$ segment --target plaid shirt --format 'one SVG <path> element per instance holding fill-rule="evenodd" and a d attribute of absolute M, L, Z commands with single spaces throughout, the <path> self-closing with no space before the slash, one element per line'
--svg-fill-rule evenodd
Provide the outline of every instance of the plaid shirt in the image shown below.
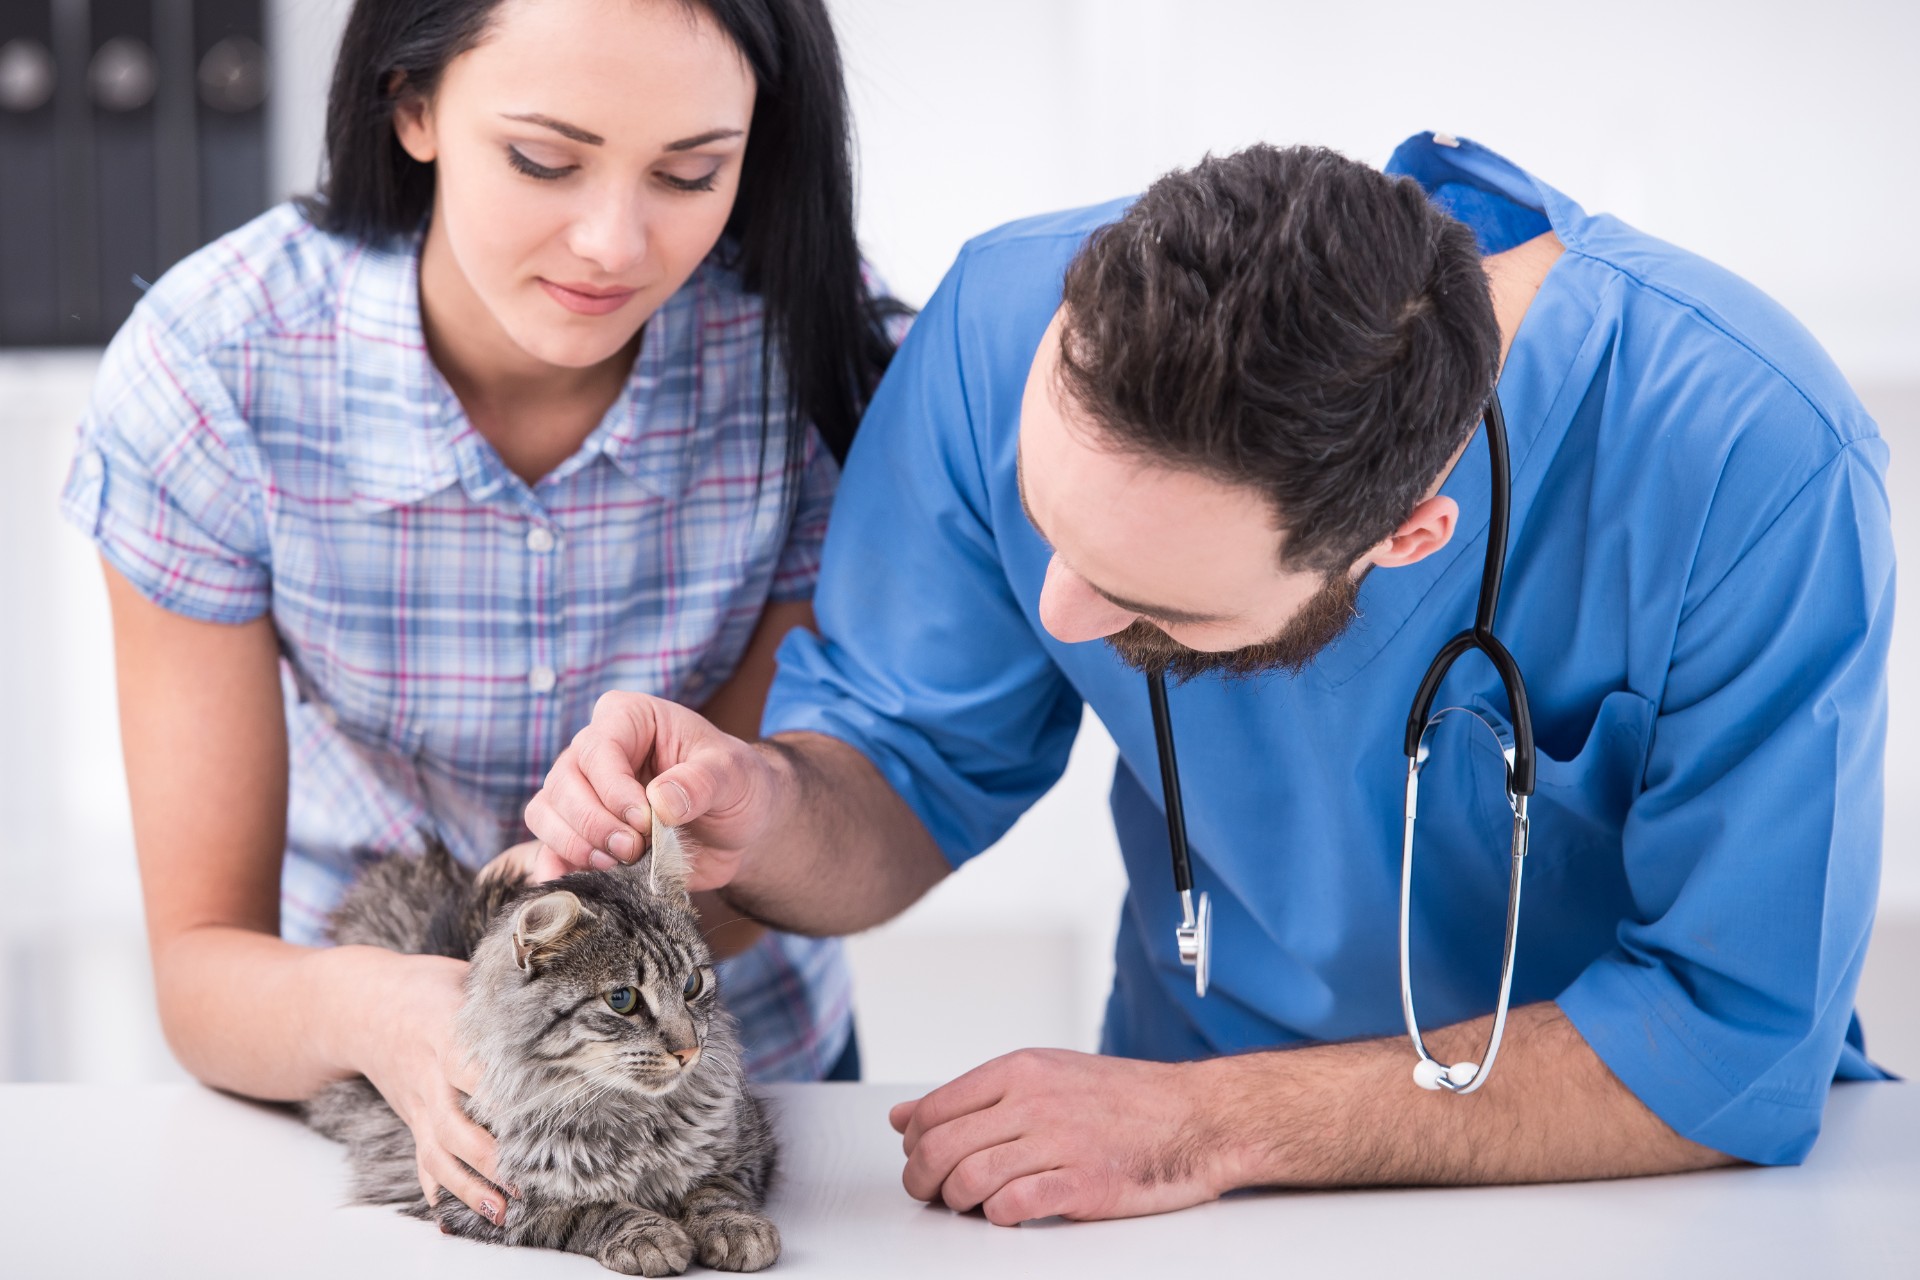
<path fill-rule="evenodd" d="M 197 619 L 237 624 L 270 612 L 280 640 L 291 755 L 291 799 L 282 895 L 282 934 L 311 945 L 356 868 L 356 850 L 418 849 L 420 831 L 435 832 L 464 864 L 476 866 L 527 834 L 520 813 L 604 690 L 637 689 L 697 706 L 732 673 L 767 602 L 810 598 L 837 470 L 811 431 L 798 494 L 789 493 L 780 413 L 761 448 L 761 304 L 726 270 L 709 261 L 649 321 L 627 386 L 577 452 L 532 487 L 511 472 L 471 424 L 426 352 L 417 304 L 418 241 L 382 249 L 321 233 L 283 206 L 193 255 L 157 283 L 107 350 L 63 497 L 63 509 L 132 584 L 162 608 Z M 850 983 L 838 942 L 773 935 L 720 967 L 756 1079 L 817 1079 L 841 1054 L 850 1030 Z"/>

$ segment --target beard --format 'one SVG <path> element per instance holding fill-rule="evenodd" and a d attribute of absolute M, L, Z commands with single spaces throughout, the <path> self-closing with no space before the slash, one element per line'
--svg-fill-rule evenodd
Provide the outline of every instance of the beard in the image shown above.
<path fill-rule="evenodd" d="M 1107 644 L 1125 664 L 1145 674 L 1170 676 L 1182 683 L 1201 675 L 1217 673 L 1234 679 L 1280 670 L 1297 676 L 1324 650 L 1343 634 L 1358 616 L 1356 605 L 1361 579 L 1344 572 L 1335 572 L 1279 633 L 1263 641 L 1234 650 L 1213 652 L 1194 650 L 1178 643 L 1159 628 L 1141 619 L 1105 639 Z"/>

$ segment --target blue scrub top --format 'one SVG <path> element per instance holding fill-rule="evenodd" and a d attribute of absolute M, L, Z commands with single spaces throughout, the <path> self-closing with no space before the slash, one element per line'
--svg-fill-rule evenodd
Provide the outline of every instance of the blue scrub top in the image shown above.
<path fill-rule="evenodd" d="M 1886 664 L 1895 580 L 1882 440 L 1862 406 L 1810 335 L 1762 293 L 1709 263 L 1581 207 L 1483 147 L 1419 134 L 1388 166 L 1417 180 L 1495 251 L 1552 228 L 1566 247 L 1525 316 L 1499 381 L 1513 452 L 1513 531 L 1498 629 L 1527 678 L 1540 759 L 1513 1001 L 1554 1000 L 1622 1082 L 1680 1134 L 1750 1162 L 1797 1162 L 1812 1145 L 1831 1080 L 1875 1077 L 1851 1010 L 1875 904 L 1881 843 Z M 866 416 L 839 492 L 816 602 L 822 637 L 795 632 L 783 647 L 764 729 L 817 731 L 849 742 L 876 763 L 957 865 L 991 845 L 1061 774 L 1086 702 L 1119 744 L 1111 805 L 1129 875 L 1103 1049 L 1168 1061 L 1247 1049 L 1403 1033 L 1396 962 L 1405 715 L 1434 651 L 1471 620 L 1485 552 L 1489 468 L 1478 440 L 1443 486 L 1463 513 L 1455 539 L 1426 561 L 1366 577 L 1356 625 L 1300 676 L 1197 680 L 1170 690 L 1197 884 L 1215 903 L 1213 989 L 1202 1001 L 1174 951 L 1177 918 L 1145 684 L 1101 643 L 1060 644 L 1036 615 L 1049 552 L 1024 517 L 1015 484 L 1021 390 L 1069 260 L 1090 232 L 1120 216 L 1123 201 L 1011 224 L 969 243 L 911 331 Z M 1413 955 L 1422 1024 L 1438 1026 L 1489 1012 L 1496 994 L 1510 827 L 1496 748 L 1464 733 L 1445 741 L 1423 779 Z M 1456 665 L 1436 705 L 1506 706 L 1498 676 L 1477 656 Z"/>

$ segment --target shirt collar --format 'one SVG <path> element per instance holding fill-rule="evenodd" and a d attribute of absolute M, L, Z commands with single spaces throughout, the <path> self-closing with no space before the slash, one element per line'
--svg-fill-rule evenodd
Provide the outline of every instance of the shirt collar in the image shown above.
<path fill-rule="evenodd" d="M 700 421 L 706 369 L 699 340 L 703 329 L 709 272 L 703 265 L 648 319 L 627 385 L 577 455 L 553 474 L 556 479 L 601 452 L 638 486 L 664 498 L 680 491 L 692 461 L 697 425 Z"/>
<path fill-rule="evenodd" d="M 337 315 L 343 463 L 352 479 L 356 503 L 387 508 L 415 502 L 456 482 L 461 473 L 450 441 L 465 424 L 458 403 L 427 352 L 418 303 L 419 234 L 398 242 L 362 245 L 349 260 L 343 275 Z"/>
<path fill-rule="evenodd" d="M 1594 300 L 1583 289 L 1566 286 L 1558 263 L 1534 299 L 1501 369 L 1499 384 L 1511 452 L 1514 529 L 1527 517 L 1532 493 L 1579 400 L 1561 393 L 1593 359 L 1587 348 L 1595 319 Z M 1366 668 L 1437 591 L 1444 606 L 1471 615 L 1488 525 L 1489 466 L 1484 444 L 1476 437 L 1440 489 L 1460 504 L 1461 520 L 1448 546 L 1416 565 L 1369 574 L 1361 589 L 1360 616 L 1352 629 L 1317 659 L 1314 667 L 1336 688 Z M 1572 256 L 1583 252 L 1593 220 L 1577 204 L 1491 150 L 1469 140 L 1430 132 L 1416 135 L 1398 147 L 1384 171 L 1412 178 L 1473 230 L 1483 247 L 1509 248 L 1504 239 L 1552 229 Z M 1475 201 L 1473 191 L 1499 199 Z M 1449 184 L 1465 189 L 1447 195 Z M 1509 204 L 1504 216 L 1494 207 Z"/>
<path fill-rule="evenodd" d="M 417 233 L 401 241 L 361 245 L 344 270 L 337 315 L 343 464 L 351 477 L 356 503 L 371 508 L 393 507 L 415 503 L 458 482 L 473 501 L 485 501 L 506 488 L 525 487 L 474 429 L 427 349 L 419 307 L 419 255 L 422 236 Z M 707 270 L 703 267 L 650 317 L 627 385 L 579 450 L 541 481 L 558 484 L 603 454 L 639 486 L 661 497 L 679 491 L 689 467 L 702 387 L 697 342 Z"/>
<path fill-rule="evenodd" d="M 1451 187 L 1499 196 L 1526 210 L 1533 210 L 1556 235 L 1569 249 L 1582 249 L 1589 217 L 1577 203 L 1489 148 L 1469 139 L 1429 130 L 1409 138 L 1396 149 L 1383 170 L 1390 175 L 1411 177 L 1447 207 L 1446 190 Z M 1485 253 L 1492 229 L 1479 222 L 1468 209 L 1451 209 L 1477 233 Z"/>

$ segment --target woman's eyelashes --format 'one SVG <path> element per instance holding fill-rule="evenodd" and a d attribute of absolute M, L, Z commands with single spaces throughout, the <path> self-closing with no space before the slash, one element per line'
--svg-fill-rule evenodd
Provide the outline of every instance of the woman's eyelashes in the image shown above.
<path fill-rule="evenodd" d="M 551 167 L 539 164 L 530 159 L 515 147 L 509 145 L 506 149 L 509 163 L 515 170 L 529 177 L 544 180 L 555 180 L 577 170 L 578 166 Z"/>
<path fill-rule="evenodd" d="M 661 182 L 674 189 L 685 192 L 704 192 L 714 190 L 720 169 L 716 168 L 703 175 L 691 179 L 664 173 L 660 175 Z"/>
<path fill-rule="evenodd" d="M 544 181 L 556 180 L 576 172 L 580 166 L 574 165 L 555 167 L 539 164 L 513 146 L 507 146 L 508 163 L 518 172 L 526 176 Z M 691 178 L 669 173 L 662 173 L 657 176 L 662 184 L 675 191 L 692 193 L 713 191 L 721 168 L 717 166 L 700 176 Z"/>

